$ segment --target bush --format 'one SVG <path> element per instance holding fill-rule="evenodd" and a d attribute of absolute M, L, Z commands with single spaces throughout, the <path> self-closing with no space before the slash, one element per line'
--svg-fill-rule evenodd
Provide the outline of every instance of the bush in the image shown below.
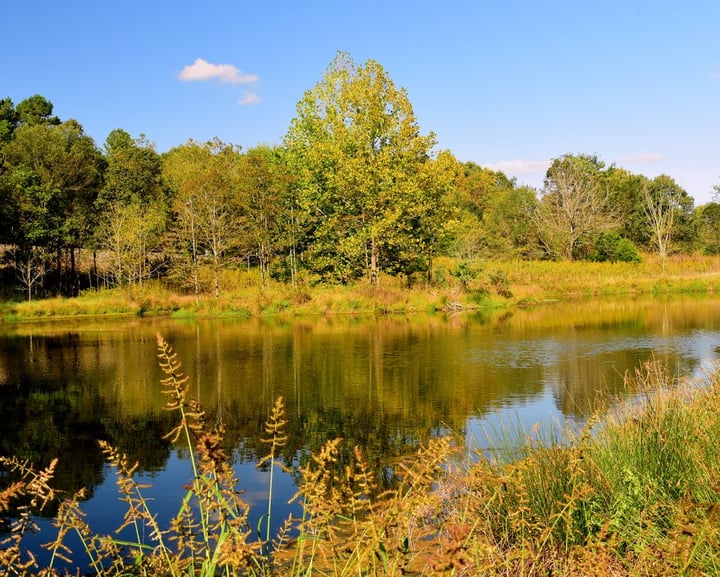
<path fill-rule="evenodd" d="M 467 291 L 470 281 L 477 279 L 480 271 L 472 267 L 467 262 L 463 261 L 456 266 L 453 274 L 457 279 L 462 289 Z"/>
<path fill-rule="evenodd" d="M 639 250 L 633 242 L 626 238 L 620 238 L 615 248 L 615 260 L 621 262 L 633 262 L 640 263 L 642 260 Z"/>
<path fill-rule="evenodd" d="M 641 257 L 639 251 L 632 241 L 619 235 L 617 232 L 605 231 L 598 234 L 595 241 L 588 258 L 592 261 L 599 262 L 641 262 Z"/>

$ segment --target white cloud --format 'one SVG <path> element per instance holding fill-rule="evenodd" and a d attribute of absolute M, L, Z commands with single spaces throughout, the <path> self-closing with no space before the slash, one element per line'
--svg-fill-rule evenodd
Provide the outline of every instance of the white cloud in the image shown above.
<path fill-rule="evenodd" d="M 517 159 L 513 160 L 500 161 L 493 164 L 486 164 L 485 167 L 494 170 L 501 171 L 509 175 L 532 174 L 544 174 L 552 163 L 548 160 L 523 160 Z"/>
<path fill-rule="evenodd" d="M 179 74 L 180 79 L 186 81 L 205 81 L 214 79 L 218 79 L 223 83 L 240 84 L 253 83 L 259 80 L 258 75 L 245 74 L 235 66 L 227 64 L 212 64 L 199 57 L 192 65 L 185 66 Z"/>
<path fill-rule="evenodd" d="M 618 162 L 625 163 L 651 163 L 658 162 L 663 160 L 663 156 L 659 154 L 655 153 L 643 153 L 643 154 L 623 156 Z"/>
<path fill-rule="evenodd" d="M 718 68 L 712 70 L 709 74 L 709 79 L 714 81 L 720 79 L 720 69 L 716 69 Z"/>
<path fill-rule="evenodd" d="M 237 103 L 242 106 L 246 105 L 255 104 L 260 102 L 260 97 L 256 93 L 250 92 L 245 92 L 244 96 Z"/>

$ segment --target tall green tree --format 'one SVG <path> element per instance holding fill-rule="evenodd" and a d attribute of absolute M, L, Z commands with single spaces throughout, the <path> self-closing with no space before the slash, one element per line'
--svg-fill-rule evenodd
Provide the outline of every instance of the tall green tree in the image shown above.
<path fill-rule="evenodd" d="M 153 254 L 160 246 L 166 223 L 166 213 L 164 205 L 158 202 L 143 204 L 134 199 L 127 203 L 115 202 L 105 206 L 96 235 L 97 246 L 106 256 L 106 270 L 107 280 L 117 285 L 142 285 L 152 274 L 154 270 Z"/>
<path fill-rule="evenodd" d="M 39 124 L 52 125 L 56 125 L 60 124 L 60 119 L 52 114 L 54 107 L 52 103 L 43 96 L 37 94 L 22 101 L 17 105 L 16 110 L 19 122 L 25 125 L 35 125 Z"/>
<path fill-rule="evenodd" d="M 75 249 L 84 246 L 90 237 L 95 223 L 94 203 L 102 183 L 104 161 L 92 138 L 86 135 L 78 121 L 70 120 L 59 124 L 53 122 L 21 123 L 15 130 L 13 139 L 5 147 L 8 163 L 17 174 L 14 178 L 13 197 L 10 201 L 19 211 L 23 206 L 36 205 L 26 214 L 38 216 L 22 224 L 22 228 L 17 231 L 16 240 L 17 244 L 32 243 L 45 248 L 56 254 L 56 270 L 58 277 L 58 291 L 76 295 L 78 289 L 75 262 Z M 67 292 L 63 290 L 62 281 L 63 275 L 62 254 L 65 250 L 69 253 L 71 277 Z"/>
<path fill-rule="evenodd" d="M 291 179 L 282 149 L 260 146 L 250 149 L 241 156 L 238 171 L 237 199 L 242 217 L 241 233 L 245 246 L 246 254 L 257 262 L 261 273 L 261 283 L 264 288 L 270 276 L 270 266 L 275 257 L 287 251 L 287 259 L 292 280 L 296 274 L 295 253 L 295 214 L 297 207 L 292 194 Z"/>
<path fill-rule="evenodd" d="M 5 219 L 0 240 L 10 248 L 7 254 L 14 269 L 16 278 L 25 289 L 27 298 L 31 300 L 38 286 L 44 282 L 50 254 L 47 248 L 52 245 L 49 231 L 53 228 L 55 219 L 53 208 L 52 196 L 42 184 L 38 176 L 27 167 L 18 167 L 0 177 L 0 189 L 3 199 L 0 211 Z"/>
<path fill-rule="evenodd" d="M 11 99 L 9 98 L 0 99 L 0 161 L 2 161 L 2 146 L 6 143 L 10 141 L 19 121 L 19 115 Z M 2 170 L 2 162 L 0 162 L 0 173 Z"/>
<path fill-rule="evenodd" d="M 720 254 L 720 203 L 716 202 L 711 202 L 696 208 L 695 213 L 695 220 L 697 228 L 698 244 L 700 250 L 706 254 L 716 255 Z"/>
<path fill-rule="evenodd" d="M 534 189 L 526 186 L 514 186 L 508 189 L 504 188 L 499 190 L 491 199 L 482 221 L 485 246 L 490 256 L 497 258 L 522 258 L 526 259 L 537 258 L 541 255 L 536 229 L 533 225 L 533 216 L 538 209 L 538 201 Z"/>
<path fill-rule="evenodd" d="M 420 257 L 423 243 L 418 236 L 430 238 L 419 224 L 424 217 L 415 210 L 417 206 L 429 206 L 442 187 L 427 182 L 435 139 L 433 134 L 421 135 L 406 90 L 396 88 L 386 72 L 377 62 L 370 60 L 363 65 L 356 65 L 347 53 L 338 53 L 320 82 L 302 97 L 285 139 L 297 175 L 308 243 L 306 261 L 311 268 L 325 276 L 345 281 L 367 274 L 373 284 L 377 282 L 379 270 L 406 270 Z M 396 248 L 400 242 L 408 249 L 401 253 Z"/>
<path fill-rule="evenodd" d="M 461 211 L 462 216 L 457 234 L 456 253 L 463 258 L 507 256 L 528 256 L 537 252 L 536 237 L 532 224 L 532 217 L 536 208 L 535 192 L 527 188 L 517 187 L 515 180 L 507 177 L 504 173 L 480 166 L 473 162 L 465 162 L 457 183 L 457 204 Z"/>
<path fill-rule="evenodd" d="M 156 151 L 153 145 L 142 134 L 138 139 L 134 139 L 125 131 L 121 129 L 115 129 L 108 135 L 104 146 L 107 165 L 104 175 L 104 185 L 98 197 L 98 208 L 102 210 L 102 205 L 116 202 L 127 203 L 134 201 L 144 204 L 163 200 L 164 192 L 162 178 L 162 164 L 160 155 Z"/>
<path fill-rule="evenodd" d="M 481 219 L 492 205 L 495 198 L 499 196 L 504 192 L 512 189 L 516 186 L 514 180 L 507 177 L 503 172 L 480 166 L 474 162 L 464 162 L 462 173 L 457 183 L 459 202 L 470 211 Z"/>
<path fill-rule="evenodd" d="M 208 263 L 212 278 L 212 291 L 216 298 L 220 295 L 220 279 L 222 271 L 237 255 L 237 250 L 241 243 L 241 213 L 238 204 L 238 191 L 240 159 L 240 148 L 216 139 L 203 144 L 192 141 L 171 150 L 163 156 L 163 175 L 171 190 L 174 221 L 171 231 L 176 253 L 175 271 L 178 278 L 189 280 L 197 300 L 203 289 L 201 275 L 204 263 Z"/>
<path fill-rule="evenodd" d="M 9 175 L 8 173 L 9 169 L 5 147 L 11 140 L 18 121 L 18 118 L 15 106 L 10 98 L 4 98 L 0 100 L 0 244 L 9 244 L 12 236 L 10 230 L 14 222 L 12 211 L 12 207 L 13 201 L 10 183 L 8 179 Z"/>
<path fill-rule="evenodd" d="M 161 157 L 143 135 L 135 141 L 125 130 L 115 129 L 108 135 L 104 146 L 107 165 L 104 184 L 96 201 L 99 223 L 95 237 L 97 247 L 108 255 L 110 278 L 118 284 L 140 284 L 152 274 L 152 253 L 159 247 L 166 220 L 167 204 L 162 178 L 162 166 Z"/>

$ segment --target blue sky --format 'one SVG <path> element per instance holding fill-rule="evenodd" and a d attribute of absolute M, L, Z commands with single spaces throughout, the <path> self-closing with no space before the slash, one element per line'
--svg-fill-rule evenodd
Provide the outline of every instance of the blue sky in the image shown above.
<path fill-rule="evenodd" d="M 668 173 L 701 204 L 710 201 L 713 185 L 720 184 L 720 3 L 716 0 L 587 0 L 365 1 L 181 0 L 107 1 L 4 0 L 0 97 L 10 96 L 15 103 L 38 92 L 53 102 L 60 119 L 76 118 L 100 146 L 113 128 L 122 128 L 136 138 L 143 132 L 161 152 L 192 139 L 203 141 L 215 137 L 244 147 L 280 143 L 295 113 L 298 99 L 319 81 L 339 49 L 349 53 L 358 64 L 372 58 L 381 64 L 397 86 L 406 88 L 423 133 L 435 132 L 439 149 L 449 149 L 459 158 L 502 170 L 522 183 L 540 187 L 549 160 L 567 153 L 596 154 L 604 161 L 650 177 Z"/>

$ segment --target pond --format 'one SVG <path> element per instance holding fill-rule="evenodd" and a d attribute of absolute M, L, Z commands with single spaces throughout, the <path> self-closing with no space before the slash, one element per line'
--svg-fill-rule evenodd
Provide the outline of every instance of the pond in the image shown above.
<path fill-rule="evenodd" d="M 119 501 L 113 471 L 106 465 L 96 440 L 105 439 L 139 463 L 139 477 L 154 484 L 148 493 L 161 520 L 175 513 L 191 475 L 186 452 L 163 438 L 176 425 L 175 414 L 164 410 L 156 337 L 159 332 L 173 347 L 190 379 L 190 395 L 199 400 L 212 423 L 222 424 L 240 482 L 257 521 L 267 508 L 268 470 L 255 465 L 268 449 L 261 441 L 263 426 L 277 397 L 283 396 L 287 409 L 289 443 L 282 456 L 288 465 L 332 438 L 342 437 L 347 451 L 357 444 L 379 472 L 432 437 L 450 432 L 461 436 L 470 451 L 485 450 L 497 442 L 499 429 L 530 429 L 535 423 L 580 426 L 601 399 L 624 394 L 624 377 L 652 357 L 666 365 L 671 374 L 697 378 L 713 368 L 720 342 L 720 298 L 685 296 L 659 299 L 649 297 L 557 303 L 511 312 L 365 319 L 352 317 L 258 320 L 188 320 L 156 319 L 74 321 L 0 326 L 0 454 L 26 457 L 42 467 L 55 457 L 60 459 L 55 485 L 69 493 L 86 486 L 89 499 L 82 505 L 95 532 L 112 532 L 120 523 L 125 509 Z M 295 478 L 287 473 L 276 482 L 277 523 L 294 510 L 286 503 L 295 492 Z M 38 543 L 53 538 L 41 532 Z"/>

